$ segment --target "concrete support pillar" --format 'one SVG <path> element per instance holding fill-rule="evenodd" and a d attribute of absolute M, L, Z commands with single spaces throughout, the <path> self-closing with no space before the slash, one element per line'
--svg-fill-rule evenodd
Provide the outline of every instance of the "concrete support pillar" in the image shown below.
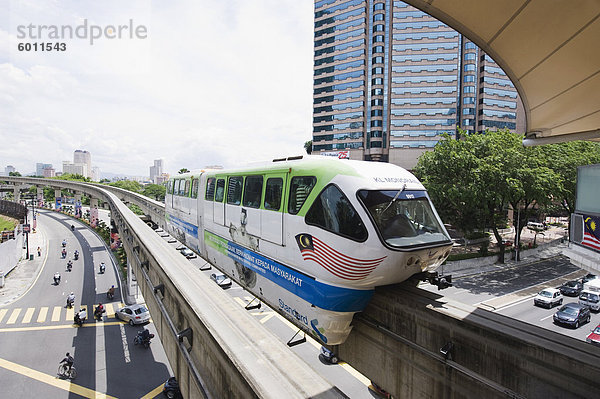
<path fill-rule="evenodd" d="M 96 198 L 91 197 L 90 200 L 90 224 L 92 227 L 96 227 L 98 222 L 98 199 Z"/>
<path fill-rule="evenodd" d="M 37 202 L 37 206 L 39 207 L 43 207 L 44 205 L 44 193 L 43 188 L 39 188 L 38 186 L 36 196 Z"/>
<path fill-rule="evenodd" d="M 57 210 L 61 210 L 62 208 L 62 195 L 61 190 L 55 190 L 55 209 Z"/>
<path fill-rule="evenodd" d="M 77 218 L 81 218 L 82 216 L 82 204 L 81 202 L 82 194 L 76 192 L 74 196 L 75 200 L 74 203 L 74 207 L 75 217 Z"/>
<path fill-rule="evenodd" d="M 14 202 L 20 202 L 20 186 L 15 186 L 13 194 L 14 198 Z"/>

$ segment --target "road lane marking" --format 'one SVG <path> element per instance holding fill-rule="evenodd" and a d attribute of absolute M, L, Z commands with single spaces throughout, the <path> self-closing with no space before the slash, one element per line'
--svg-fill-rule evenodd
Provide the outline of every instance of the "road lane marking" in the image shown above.
<path fill-rule="evenodd" d="M 123 322 L 120 326 L 120 330 L 122 341 L 124 355 L 125 361 L 126 363 L 130 363 L 131 359 L 130 357 L 130 353 L 128 349 L 128 346 L 126 333 L 124 325 L 124 323 Z"/>
<path fill-rule="evenodd" d="M 159 395 L 162 392 L 164 384 L 162 384 L 158 386 L 158 387 L 151 391 L 147 394 L 140 398 L 141 399 L 152 399 Z"/>
<path fill-rule="evenodd" d="M 21 308 L 15 308 L 8 319 L 6 324 L 15 324 L 16 321 L 21 311 Z"/>
<path fill-rule="evenodd" d="M 264 323 L 270 319 L 275 316 L 275 312 L 271 312 L 273 313 L 268 314 L 261 319 L 260 318 L 260 322 L 264 324 Z"/>
<path fill-rule="evenodd" d="M 59 306 L 55 306 L 52 314 L 51 321 L 54 322 L 60 321 L 61 307 Z"/>
<path fill-rule="evenodd" d="M 38 323 L 42 323 L 45 322 L 47 316 L 48 308 L 49 307 L 42 307 L 38 315 L 37 321 Z"/>
<path fill-rule="evenodd" d="M 35 309 L 36 308 L 28 308 L 22 320 L 23 325 L 24 324 L 26 324 L 30 323 L 34 313 Z"/>
<path fill-rule="evenodd" d="M 74 309 L 73 307 L 71 308 L 67 308 L 66 313 L 66 321 L 73 320 L 74 320 Z"/>
<path fill-rule="evenodd" d="M 8 309 L 0 309 L 0 321 L 1 323 L 4 317 L 8 311 Z"/>
<path fill-rule="evenodd" d="M 33 327 L 20 327 L 4 328 L 0 328 L 0 333 L 5 332 L 18 332 L 33 331 L 54 330 L 59 329 L 80 328 L 74 324 L 70 324 L 66 325 L 62 325 L 37 326 Z M 114 322 L 98 322 L 94 323 L 92 322 L 84 323 L 81 327 L 102 327 L 116 325 L 121 325 L 126 324 L 122 321 L 116 321 Z"/>
<path fill-rule="evenodd" d="M 542 321 L 543 321 L 554 316 L 554 314 L 552 314 L 548 316 L 541 319 L 539 320 Z"/>
<path fill-rule="evenodd" d="M 114 317 L 114 309 L 112 304 L 111 303 L 107 303 L 105 306 L 106 310 L 106 316 L 110 318 Z"/>
<path fill-rule="evenodd" d="M 100 399 L 109 399 L 113 397 L 73 383 L 68 380 L 64 380 L 12 362 L 4 359 L 0 359 L 0 366 L 8 370 L 16 373 L 55 387 L 87 398 Z"/>

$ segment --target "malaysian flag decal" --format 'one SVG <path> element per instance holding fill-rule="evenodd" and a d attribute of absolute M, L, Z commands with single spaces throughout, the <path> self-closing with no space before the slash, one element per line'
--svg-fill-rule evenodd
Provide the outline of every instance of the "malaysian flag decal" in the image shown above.
<path fill-rule="evenodd" d="M 317 238 L 303 233 L 295 237 L 303 258 L 306 261 L 313 261 L 337 277 L 348 280 L 360 280 L 366 278 L 387 256 L 374 259 L 361 259 L 350 257 L 334 249 Z"/>
<path fill-rule="evenodd" d="M 581 244 L 587 246 L 596 250 L 596 251 L 600 251 L 600 218 L 597 217 L 584 215 L 585 228 L 584 229 L 584 236 L 583 240 Z"/>

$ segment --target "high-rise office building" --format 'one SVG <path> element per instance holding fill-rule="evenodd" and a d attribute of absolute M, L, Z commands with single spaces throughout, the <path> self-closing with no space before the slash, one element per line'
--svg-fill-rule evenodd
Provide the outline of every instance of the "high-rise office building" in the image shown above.
<path fill-rule="evenodd" d="M 452 28 L 401 1 L 383 0 L 315 0 L 313 154 L 347 151 L 352 159 L 387 161 L 411 169 L 423 152 L 434 147 L 445 132 L 456 138 L 458 125 L 469 133 L 489 129 L 507 128 L 514 132 L 523 132 L 525 127 L 521 102 L 511 82 L 491 58 Z"/>
<path fill-rule="evenodd" d="M 91 157 L 91 153 L 85 150 L 75 150 L 74 153 L 73 164 L 77 165 L 82 164 L 86 165 L 85 166 L 85 174 L 82 175 L 86 177 L 91 177 L 92 170 Z"/>
<path fill-rule="evenodd" d="M 158 179 L 164 172 L 164 160 L 162 159 L 157 159 L 159 160 L 154 160 L 154 165 L 150 167 L 150 179 L 153 183 L 158 184 Z"/>
<path fill-rule="evenodd" d="M 52 164 L 38 163 L 36 163 L 36 176 L 44 176 L 44 169 L 52 169 Z"/>

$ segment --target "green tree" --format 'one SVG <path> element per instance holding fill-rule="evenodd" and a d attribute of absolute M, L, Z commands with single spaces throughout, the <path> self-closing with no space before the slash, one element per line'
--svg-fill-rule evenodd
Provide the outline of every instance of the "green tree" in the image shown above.
<path fill-rule="evenodd" d="M 19 176 L 21 176 L 20 172 L 16 171 L 12 172 L 9 172 L 9 176 L 21 177 Z"/>
<path fill-rule="evenodd" d="M 166 192 L 166 187 L 163 185 L 151 184 L 147 184 L 149 185 L 144 186 L 142 190 L 142 194 L 150 198 L 153 198 L 158 201 L 164 201 L 165 196 Z"/>
<path fill-rule="evenodd" d="M 310 155 L 312 152 L 313 147 L 313 143 L 311 139 L 310 141 L 306 141 L 304 144 L 304 148 L 306 152 L 306 153 Z"/>
<path fill-rule="evenodd" d="M 448 135 L 431 151 L 422 155 L 415 169 L 416 174 L 427 188 L 443 220 L 451 223 L 466 233 L 490 227 L 497 241 L 500 251 L 500 261 L 504 261 L 504 249 L 499 229 L 506 227 L 506 213 L 510 203 L 515 210 L 524 209 L 525 213 L 529 212 L 533 203 L 544 204 L 549 202 L 551 186 L 556 177 L 555 173 L 544 165 L 543 158 L 539 156 L 539 150 L 522 147 L 522 136 L 504 130 L 467 135 L 460 131 L 462 140 L 455 140 Z M 526 221 L 526 215 L 521 215 L 521 221 Z M 522 226 L 515 226 L 518 234 Z"/>
<path fill-rule="evenodd" d="M 114 182 L 109 184 L 109 186 L 112 186 L 138 193 L 142 193 L 142 188 L 139 182 L 135 181 L 126 180 L 122 180 L 120 181 Z"/>
<path fill-rule="evenodd" d="M 65 173 L 67 174 L 63 174 L 60 176 L 54 177 L 54 179 L 61 180 L 70 180 L 74 181 L 91 182 L 91 179 L 80 174 L 75 174 Z"/>
<path fill-rule="evenodd" d="M 186 168 L 183 168 L 179 170 L 178 173 L 181 174 L 188 173 L 191 171 Z"/>

